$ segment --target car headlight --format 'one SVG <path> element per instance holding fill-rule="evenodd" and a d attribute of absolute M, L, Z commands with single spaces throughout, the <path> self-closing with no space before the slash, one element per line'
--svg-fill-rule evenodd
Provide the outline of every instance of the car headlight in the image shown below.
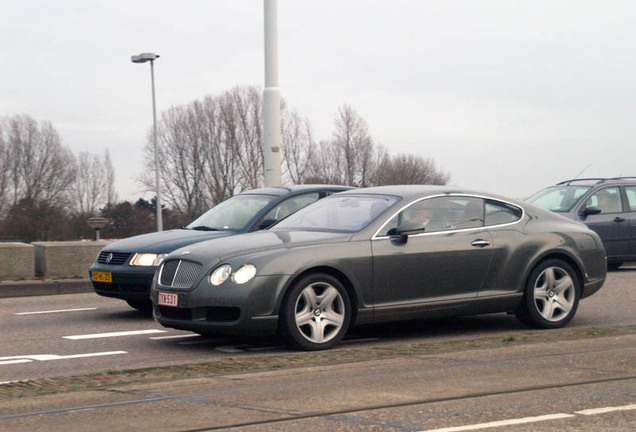
<path fill-rule="evenodd" d="M 243 284 L 247 282 L 253 278 L 256 274 L 256 267 L 251 264 L 246 264 L 237 270 L 232 277 L 234 282 L 238 284 Z"/>
<path fill-rule="evenodd" d="M 136 253 L 130 261 L 130 266 L 140 266 L 144 267 L 159 266 L 163 260 L 166 256 L 166 254 L 142 253 Z"/>
<path fill-rule="evenodd" d="M 211 273 L 210 278 L 210 283 L 215 286 L 220 285 L 228 279 L 231 274 L 231 267 L 227 264 L 221 266 L 217 268 Z"/>

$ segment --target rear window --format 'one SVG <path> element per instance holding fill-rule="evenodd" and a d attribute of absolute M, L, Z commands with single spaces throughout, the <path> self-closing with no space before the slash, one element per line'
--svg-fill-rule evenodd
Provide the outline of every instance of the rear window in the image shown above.
<path fill-rule="evenodd" d="M 497 201 L 487 200 L 485 207 L 486 212 L 485 219 L 485 225 L 490 226 L 511 223 L 520 219 L 523 213 L 520 208 L 509 204 Z"/>

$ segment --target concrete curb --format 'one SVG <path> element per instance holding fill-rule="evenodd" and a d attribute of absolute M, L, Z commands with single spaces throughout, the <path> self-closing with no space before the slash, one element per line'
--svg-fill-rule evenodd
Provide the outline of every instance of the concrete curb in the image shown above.
<path fill-rule="evenodd" d="M 88 279 L 65 279 L 63 280 L 39 280 L 17 281 L 0 281 L 0 298 L 22 297 L 33 296 L 68 294 L 93 292 L 92 282 Z"/>

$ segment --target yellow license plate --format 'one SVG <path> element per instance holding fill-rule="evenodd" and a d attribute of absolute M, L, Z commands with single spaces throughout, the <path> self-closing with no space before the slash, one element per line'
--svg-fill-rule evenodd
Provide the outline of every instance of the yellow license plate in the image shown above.
<path fill-rule="evenodd" d="M 112 273 L 110 272 L 94 271 L 92 273 L 92 281 L 97 282 L 112 283 Z"/>

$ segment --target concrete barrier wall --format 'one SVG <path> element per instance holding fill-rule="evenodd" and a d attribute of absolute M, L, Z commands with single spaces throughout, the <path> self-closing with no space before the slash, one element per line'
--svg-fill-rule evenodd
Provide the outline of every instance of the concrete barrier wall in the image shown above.
<path fill-rule="evenodd" d="M 101 249 L 111 242 L 103 239 L 99 241 L 82 241 L 60 242 L 36 242 L 32 243 L 34 250 L 35 276 L 52 279 L 73 278 L 88 278 L 88 269 L 93 264 Z"/>
<path fill-rule="evenodd" d="M 34 246 L 23 243 L 11 243 L 0 243 L 0 280 L 12 280 L 33 279 L 35 275 Z"/>

